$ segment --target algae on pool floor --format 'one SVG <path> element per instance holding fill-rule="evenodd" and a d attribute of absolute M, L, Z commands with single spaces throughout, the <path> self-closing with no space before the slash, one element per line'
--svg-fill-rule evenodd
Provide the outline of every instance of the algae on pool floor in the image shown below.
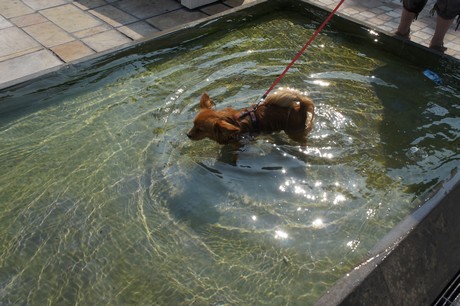
<path fill-rule="evenodd" d="M 308 91 L 316 104 L 316 122 L 306 148 L 299 147 L 282 133 L 257 137 L 238 150 L 208 141 L 190 142 L 184 133 L 190 128 L 201 92 L 208 91 L 220 108 L 230 105 L 241 107 L 254 103 L 283 69 L 319 23 L 286 12 L 271 15 L 230 32 L 225 31 L 176 47 L 114 60 L 67 88 L 62 94 L 41 98 L 38 109 L 0 115 L 0 160 L 3 170 L 0 176 L 0 295 L 3 302 L 14 304 L 220 304 L 309 304 L 316 300 L 327 288 L 361 261 L 369 249 L 412 209 L 412 200 L 441 180 L 459 163 L 460 153 L 454 142 L 459 136 L 459 96 L 452 82 L 437 88 L 421 74 L 422 70 L 360 41 L 331 29 L 325 30 L 280 84 Z M 20 92 L 8 99 L 22 99 Z"/>

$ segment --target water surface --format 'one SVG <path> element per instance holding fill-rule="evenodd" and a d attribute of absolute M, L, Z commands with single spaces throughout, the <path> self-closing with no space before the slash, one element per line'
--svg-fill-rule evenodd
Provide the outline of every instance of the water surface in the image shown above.
<path fill-rule="evenodd" d="M 415 66 L 374 48 L 373 37 L 357 40 L 332 29 L 325 29 L 280 84 L 307 91 L 316 104 L 316 124 L 308 139 L 308 147 L 301 147 L 282 133 L 248 139 L 241 148 L 219 145 L 210 141 L 190 142 L 186 136 L 198 107 L 199 97 L 205 90 L 213 97 L 218 107 L 243 107 L 256 102 L 312 34 L 318 23 L 298 16 L 283 13 L 273 15 L 228 33 L 224 31 L 180 46 L 114 60 L 55 95 L 40 94 L 35 106 L 0 115 L 0 299 L 4 304 L 183 305 L 304 305 L 311 304 L 337 280 L 363 260 L 374 244 L 417 205 L 412 201 L 443 179 L 459 164 L 460 109 L 457 76 L 444 74 L 444 86 L 437 86 L 423 76 L 423 66 Z M 17 92 L 2 100 L 9 103 L 28 98 Z"/>

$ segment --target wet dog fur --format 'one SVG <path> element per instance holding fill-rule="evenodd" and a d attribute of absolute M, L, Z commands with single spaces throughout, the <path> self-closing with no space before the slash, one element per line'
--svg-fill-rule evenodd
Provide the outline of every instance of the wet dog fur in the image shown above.
<path fill-rule="evenodd" d="M 252 107 L 241 109 L 226 108 L 221 110 L 216 110 L 212 101 L 207 93 L 203 93 L 200 100 L 200 110 L 194 120 L 192 129 L 187 134 L 188 138 L 192 140 L 201 140 L 207 138 L 215 141 L 221 144 L 226 144 L 240 141 L 243 135 L 248 134 L 253 135 L 261 133 L 269 133 L 283 131 L 292 139 L 302 144 L 306 144 L 306 137 L 313 127 L 314 119 L 314 104 L 311 99 L 297 90 L 288 88 L 281 88 L 269 95 L 262 104 L 258 105 L 256 108 Z"/>

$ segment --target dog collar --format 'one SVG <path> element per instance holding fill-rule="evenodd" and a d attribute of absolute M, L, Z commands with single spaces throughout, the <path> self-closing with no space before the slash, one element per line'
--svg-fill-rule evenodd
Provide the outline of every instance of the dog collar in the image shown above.
<path fill-rule="evenodd" d="M 249 115 L 251 120 L 251 123 L 253 128 L 256 132 L 259 131 L 259 124 L 257 118 L 255 114 L 255 109 L 247 111 L 246 111 L 242 113 L 239 117 L 241 119 Z"/>

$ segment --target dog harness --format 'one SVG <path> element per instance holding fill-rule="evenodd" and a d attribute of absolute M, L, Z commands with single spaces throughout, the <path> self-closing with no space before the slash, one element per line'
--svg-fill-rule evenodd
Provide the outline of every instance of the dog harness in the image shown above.
<path fill-rule="evenodd" d="M 251 110 L 249 110 L 242 113 L 239 117 L 239 119 L 243 119 L 245 117 L 249 115 L 250 117 L 252 126 L 255 132 L 258 132 L 259 130 L 259 124 L 255 114 L 257 107 L 255 107 Z"/>

